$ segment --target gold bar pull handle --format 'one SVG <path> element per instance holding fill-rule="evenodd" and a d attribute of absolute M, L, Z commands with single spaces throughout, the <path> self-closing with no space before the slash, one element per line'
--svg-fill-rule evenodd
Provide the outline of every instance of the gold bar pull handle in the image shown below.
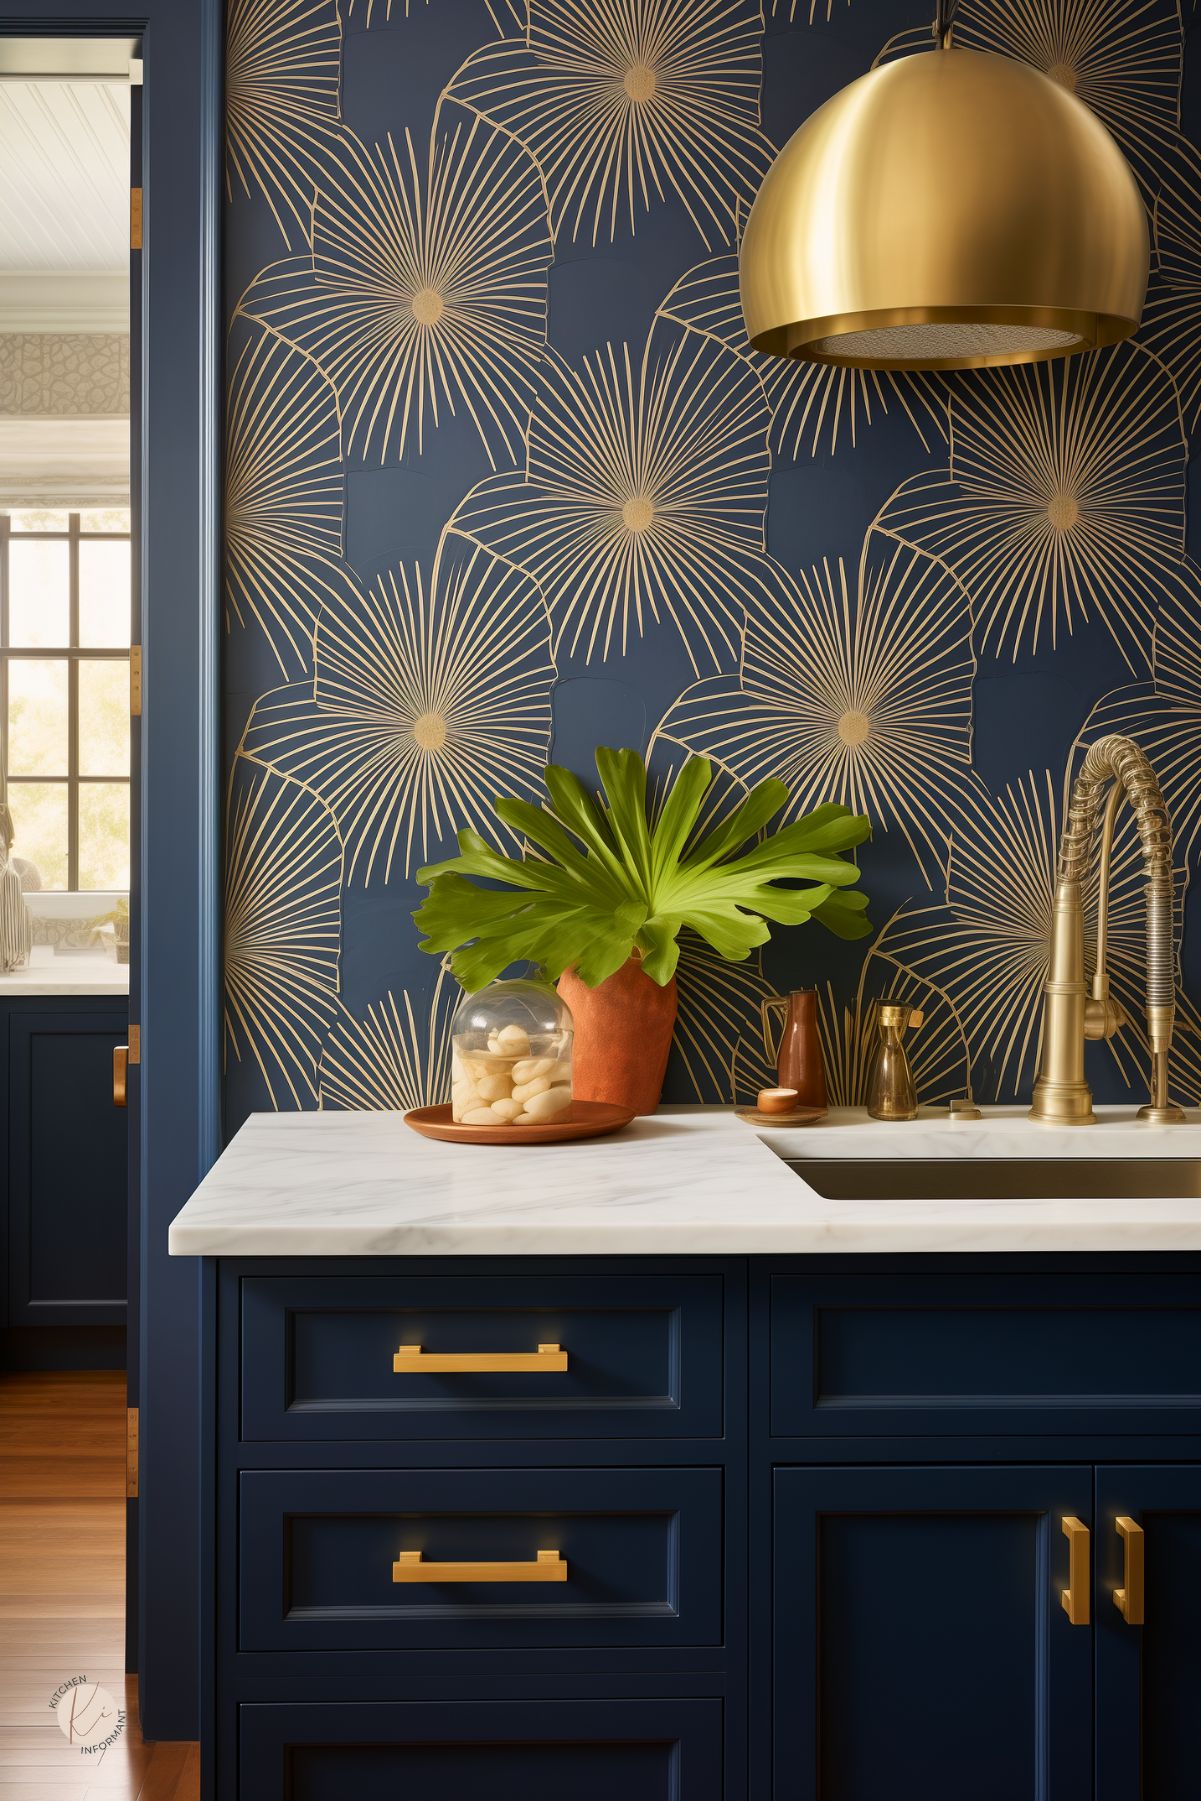
<path fill-rule="evenodd" d="M 1065 1516 L 1062 1520 L 1062 1531 L 1069 1541 L 1069 1586 L 1061 1591 L 1061 1603 L 1072 1625 L 1090 1625 L 1090 1535 L 1088 1527 L 1076 1516 Z"/>
<path fill-rule="evenodd" d="M 128 1078 L 129 1048 L 128 1044 L 114 1046 L 112 1056 L 113 1080 L 113 1103 L 115 1107 L 126 1108 L 128 1104 Z"/>
<path fill-rule="evenodd" d="M 483 1352 L 439 1353 L 427 1352 L 418 1344 L 401 1345 L 394 1354 L 393 1373 L 433 1374 L 446 1373 L 486 1373 L 565 1372 L 568 1368 L 568 1354 L 556 1343 L 539 1344 L 535 1352 Z"/>
<path fill-rule="evenodd" d="M 1145 1618 L 1145 1595 L 1144 1562 L 1145 1536 L 1142 1528 L 1131 1516 L 1118 1516 L 1115 1526 L 1124 1543 L 1124 1585 L 1113 1590 L 1113 1602 L 1129 1625 L 1143 1625 Z"/>
<path fill-rule="evenodd" d="M 478 1561 L 426 1562 L 421 1551 L 402 1551 L 393 1566 L 392 1582 L 433 1584 L 454 1583 L 561 1583 L 567 1581 L 568 1570 L 566 1561 L 557 1549 L 539 1549 L 534 1562 Z"/>

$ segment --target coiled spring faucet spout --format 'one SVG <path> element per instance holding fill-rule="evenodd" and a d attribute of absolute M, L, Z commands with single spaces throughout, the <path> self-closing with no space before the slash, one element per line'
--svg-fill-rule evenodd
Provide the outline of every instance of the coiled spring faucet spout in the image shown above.
<path fill-rule="evenodd" d="M 1110 1038 L 1128 1018 L 1110 994 L 1107 958 L 1109 896 L 1115 819 L 1123 798 L 1134 812 L 1146 874 L 1146 1022 L 1151 1061 L 1151 1098 L 1138 1117 L 1160 1125 L 1184 1121 L 1183 1111 L 1168 1099 L 1168 1062 L 1175 1022 L 1173 938 L 1172 832 L 1167 808 L 1157 779 L 1141 747 L 1129 737 L 1109 735 L 1090 746 L 1075 781 L 1060 848 L 1052 921 L 1049 969 L 1044 989 L 1044 1015 L 1040 1069 L 1034 1090 L 1031 1118 L 1058 1124 L 1088 1123 L 1094 1119 L 1091 1090 L 1083 1072 L 1085 1040 Z M 1085 976 L 1083 886 L 1088 872 L 1101 796 L 1110 783 L 1101 826 L 1095 968 L 1090 996 Z"/>

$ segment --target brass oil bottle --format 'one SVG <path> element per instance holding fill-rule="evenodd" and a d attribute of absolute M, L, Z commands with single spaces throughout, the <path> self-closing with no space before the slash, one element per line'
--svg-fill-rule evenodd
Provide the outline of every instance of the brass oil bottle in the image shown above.
<path fill-rule="evenodd" d="M 880 1040 L 868 1092 L 867 1111 L 872 1118 L 888 1121 L 914 1120 L 917 1116 L 917 1102 L 914 1078 L 904 1040 L 906 1030 L 919 1028 L 924 1018 L 922 1010 L 907 1003 L 890 1000 L 880 1002 L 877 1017 Z"/>

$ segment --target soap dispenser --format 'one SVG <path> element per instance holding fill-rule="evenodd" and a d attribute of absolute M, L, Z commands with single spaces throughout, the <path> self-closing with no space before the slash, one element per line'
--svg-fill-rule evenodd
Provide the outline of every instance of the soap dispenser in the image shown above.
<path fill-rule="evenodd" d="M 904 1040 L 906 1029 L 921 1027 L 924 1017 L 921 1008 L 896 1000 L 886 1000 L 879 1004 L 877 1018 L 880 1040 L 868 1090 L 867 1111 L 872 1118 L 888 1121 L 914 1120 L 917 1116 L 917 1103 L 914 1079 Z"/>

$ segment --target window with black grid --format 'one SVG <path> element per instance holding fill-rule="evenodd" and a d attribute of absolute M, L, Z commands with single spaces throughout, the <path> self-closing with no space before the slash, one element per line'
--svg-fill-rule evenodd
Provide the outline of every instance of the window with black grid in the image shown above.
<path fill-rule="evenodd" d="M 0 511 L 0 765 L 6 770 L 9 804 L 15 826 L 14 855 L 35 867 L 44 890 L 124 890 L 129 886 L 129 790 L 130 514 L 125 508 L 64 512 Z"/>

